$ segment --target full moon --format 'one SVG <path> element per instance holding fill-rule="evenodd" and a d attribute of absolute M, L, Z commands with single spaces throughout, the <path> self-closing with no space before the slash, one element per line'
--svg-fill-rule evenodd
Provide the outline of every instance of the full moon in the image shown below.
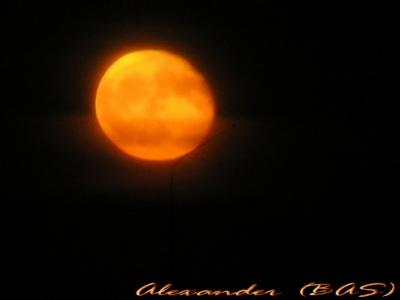
<path fill-rule="evenodd" d="M 97 119 L 106 136 L 121 150 L 136 158 L 148 160 L 171 160 L 183 156 L 196 148 L 204 139 L 208 133 L 213 122 L 215 111 L 213 97 L 205 79 L 187 60 L 175 54 L 159 50 L 139 50 L 127 54 L 119 58 L 110 66 L 102 77 L 97 87 L 95 106 Z"/>

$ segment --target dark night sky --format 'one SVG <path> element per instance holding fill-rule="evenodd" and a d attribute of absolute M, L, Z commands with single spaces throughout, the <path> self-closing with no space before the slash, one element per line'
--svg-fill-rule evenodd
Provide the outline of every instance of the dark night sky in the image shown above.
<path fill-rule="evenodd" d="M 294 5 L 264 1 L 248 1 L 225 4 L 219 1 L 186 2 L 120 1 L 74 5 L 55 1 L 51 4 L 13 4 L 2 9 L 3 71 L 3 169 L 5 176 L 2 201 L 6 248 L 10 267 L 6 269 L 15 299 L 134 299 L 134 290 L 147 281 L 172 282 L 181 287 L 240 288 L 255 282 L 264 287 L 282 287 L 288 295 L 297 295 L 296 289 L 309 281 L 330 281 L 336 283 L 399 280 L 399 194 L 396 168 L 398 164 L 398 102 L 394 65 L 397 16 L 391 2 L 373 1 L 350 5 L 298 3 Z M 176 170 L 176 254 L 175 274 L 169 274 L 169 164 L 144 163 L 123 155 L 100 133 L 93 116 L 94 91 L 101 74 L 114 59 L 127 51 L 146 46 L 168 49 L 189 58 L 208 78 L 218 104 L 218 129 L 225 128 L 234 121 L 237 126 L 187 159 Z"/>

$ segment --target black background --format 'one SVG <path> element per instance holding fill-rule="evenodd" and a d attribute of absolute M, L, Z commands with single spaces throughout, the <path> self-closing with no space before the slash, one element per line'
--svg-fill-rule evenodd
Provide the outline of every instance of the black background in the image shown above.
<path fill-rule="evenodd" d="M 390 2 L 317 3 L 253 1 L 231 2 L 119 1 L 76 4 L 55 2 L 47 4 L 17 2 L 2 8 L 2 63 L 3 171 L 5 175 L 2 202 L 4 242 L 8 251 L 6 274 L 10 280 L 11 299 L 133 299 L 137 288 L 146 282 L 172 283 L 180 288 L 240 289 L 256 283 L 261 287 L 282 289 L 288 299 L 298 298 L 298 288 L 311 281 L 331 282 L 336 286 L 348 282 L 399 281 L 398 210 L 399 193 L 397 188 L 398 142 L 398 99 L 395 83 L 396 70 L 394 66 L 397 14 Z M 163 48 L 186 56 L 208 79 L 218 106 L 217 127 L 224 129 L 233 123 L 237 125 L 180 164 L 176 171 L 175 198 L 175 260 L 173 273 L 170 266 L 169 163 L 157 164 L 134 160 L 116 150 L 100 131 L 93 116 L 94 92 L 104 70 L 121 54 L 143 47 Z"/>

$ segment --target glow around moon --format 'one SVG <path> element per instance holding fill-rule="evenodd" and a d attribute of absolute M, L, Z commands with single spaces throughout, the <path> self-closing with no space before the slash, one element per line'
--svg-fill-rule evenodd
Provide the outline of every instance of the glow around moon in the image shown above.
<path fill-rule="evenodd" d="M 211 92 L 203 76 L 187 61 L 181 57 L 164 51 L 156 50 L 140 50 L 124 55 L 110 66 L 101 79 L 97 89 L 95 106 L 97 119 L 106 136 L 119 148 L 128 154 L 137 158 L 149 160 L 171 160 L 184 155 L 195 149 L 203 140 L 207 134 L 212 124 L 215 112 L 214 103 Z"/>

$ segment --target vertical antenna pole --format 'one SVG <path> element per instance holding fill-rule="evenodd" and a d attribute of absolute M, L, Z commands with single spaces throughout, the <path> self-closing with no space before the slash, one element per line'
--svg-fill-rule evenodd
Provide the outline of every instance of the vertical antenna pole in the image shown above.
<path fill-rule="evenodd" d="M 169 253 L 170 273 L 173 278 L 175 271 L 175 209 L 174 188 L 174 174 L 176 163 L 175 161 L 170 168 L 169 196 L 169 215 L 170 219 L 169 236 L 170 241 L 169 246 Z"/>
<path fill-rule="evenodd" d="M 198 150 L 206 145 L 211 141 L 216 139 L 218 137 L 227 132 L 227 131 L 236 127 L 236 123 L 234 123 L 229 127 L 224 129 L 207 139 L 198 146 L 194 151 L 190 152 L 174 161 L 171 166 L 170 172 L 169 191 L 169 215 L 170 219 L 169 236 L 170 241 L 169 246 L 169 253 L 170 273 L 171 277 L 175 277 L 175 268 L 176 260 L 175 256 L 176 250 L 176 229 L 175 196 L 175 192 L 174 188 L 175 182 L 175 170 L 179 163 L 181 162 Z"/>

